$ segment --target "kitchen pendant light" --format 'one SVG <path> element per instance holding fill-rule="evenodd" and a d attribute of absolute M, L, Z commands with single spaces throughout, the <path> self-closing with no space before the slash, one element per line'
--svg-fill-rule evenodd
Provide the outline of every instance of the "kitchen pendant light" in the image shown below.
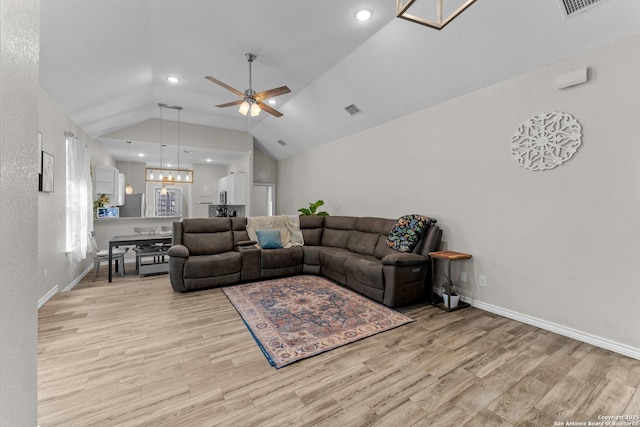
<path fill-rule="evenodd" d="M 125 188 L 125 194 L 133 194 L 133 190 L 132 186 L 130 182 L 130 162 L 131 164 L 130 158 L 131 160 L 130 153 L 131 141 L 126 141 L 128 145 L 128 162 L 127 181 L 128 182 Z"/>
<path fill-rule="evenodd" d="M 164 136 L 163 132 L 164 128 L 164 122 L 163 111 L 165 108 L 175 110 L 177 111 L 177 146 L 178 152 L 177 165 L 177 169 L 167 169 L 168 175 L 167 177 L 165 172 L 163 160 L 161 158 L 160 176 L 158 180 L 153 180 L 153 173 L 151 169 L 146 169 L 149 173 L 147 181 L 160 182 L 164 183 L 168 182 L 174 184 L 177 182 L 181 183 L 192 184 L 192 171 L 187 169 L 183 170 L 181 168 L 181 143 L 180 139 L 181 133 L 181 121 L 180 116 L 182 107 L 163 103 L 157 103 L 158 107 L 160 107 L 161 135 L 160 140 L 162 146 L 167 147 L 164 143 Z"/>
<path fill-rule="evenodd" d="M 161 152 L 160 167 L 161 171 L 160 174 L 160 180 L 163 181 L 163 156 L 163 150 L 165 146 L 162 142 L 162 107 L 161 109 Z M 167 190 L 165 185 L 162 181 L 162 186 L 161 188 L 160 195 L 166 196 L 167 194 Z"/>

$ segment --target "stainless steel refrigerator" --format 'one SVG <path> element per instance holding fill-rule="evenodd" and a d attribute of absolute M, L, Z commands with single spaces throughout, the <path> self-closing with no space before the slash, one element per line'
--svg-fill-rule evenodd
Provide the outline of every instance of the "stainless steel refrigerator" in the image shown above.
<path fill-rule="evenodd" d="M 120 209 L 120 217 L 146 217 L 146 207 L 144 193 L 140 193 L 138 194 L 125 194 L 125 203 L 119 207 Z"/>

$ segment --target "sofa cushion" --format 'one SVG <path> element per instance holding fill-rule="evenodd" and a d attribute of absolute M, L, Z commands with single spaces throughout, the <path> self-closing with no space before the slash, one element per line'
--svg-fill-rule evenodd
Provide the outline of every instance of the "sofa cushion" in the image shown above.
<path fill-rule="evenodd" d="M 363 217 L 357 219 L 355 227 L 356 230 L 369 233 L 379 234 L 383 232 L 388 219 L 373 217 Z"/>
<path fill-rule="evenodd" d="M 373 256 L 375 252 L 376 245 L 378 241 L 380 235 L 378 234 L 371 233 L 359 231 L 353 231 L 349 237 L 347 244 L 347 249 L 353 252 L 358 254 L 369 255 Z"/>
<path fill-rule="evenodd" d="M 393 249 L 400 252 L 411 252 L 419 241 L 424 231 L 430 225 L 431 221 L 428 217 L 421 215 L 414 214 L 410 215 L 406 215 L 399 218 L 394 227 L 389 234 L 387 238 L 387 245 Z"/>
<path fill-rule="evenodd" d="M 243 241 L 249 241 L 250 239 L 246 229 L 247 223 L 247 217 L 231 217 L 232 226 L 234 242 L 236 244 Z"/>
<path fill-rule="evenodd" d="M 384 289 L 384 282 L 383 265 L 377 258 L 370 256 L 349 256 L 345 262 L 345 270 L 347 277 L 347 285 L 361 293 L 364 291 L 363 286 L 367 286 L 379 289 Z"/>
<path fill-rule="evenodd" d="M 231 218 L 192 218 L 192 219 L 183 219 L 183 233 L 210 233 L 226 231 L 231 231 Z"/>
<path fill-rule="evenodd" d="M 267 230 L 257 230 L 255 231 L 258 241 L 259 247 L 262 249 L 277 249 L 282 248 L 282 244 L 280 236 L 280 230 L 276 229 L 271 229 Z"/>
<path fill-rule="evenodd" d="M 346 248 L 349 238 L 353 230 L 346 230 L 324 229 L 323 234 L 322 232 L 321 246 L 339 248 Z"/>
<path fill-rule="evenodd" d="M 303 247 L 304 255 L 304 264 L 309 265 L 320 265 L 319 253 L 324 248 L 320 246 L 309 246 L 305 244 Z"/>
<path fill-rule="evenodd" d="M 185 263 L 184 272 L 185 279 L 190 278 L 202 278 L 220 276 L 241 272 L 241 255 L 237 252 L 232 251 L 211 255 L 189 256 Z"/>
<path fill-rule="evenodd" d="M 319 256 L 321 267 L 321 271 L 325 274 L 325 270 L 330 270 L 338 273 L 341 275 L 345 275 L 345 262 L 348 256 L 354 255 L 350 251 L 346 249 L 336 248 L 324 248 L 320 250 Z"/>
<path fill-rule="evenodd" d="M 296 246 L 289 248 L 285 248 L 266 250 L 261 251 L 261 269 L 270 269 L 293 266 L 297 265 L 302 266 L 304 253 L 302 246 Z"/>
<path fill-rule="evenodd" d="M 231 230 L 227 228 L 227 231 L 215 232 L 209 232 L 184 233 L 183 238 L 184 245 L 188 248 L 191 255 L 209 255 L 232 251 L 234 246 L 233 241 L 233 235 Z"/>
<path fill-rule="evenodd" d="M 324 216 L 304 215 L 299 216 L 300 229 L 303 235 L 305 245 L 317 246 L 320 245 L 320 241 L 322 234 L 324 223 Z"/>

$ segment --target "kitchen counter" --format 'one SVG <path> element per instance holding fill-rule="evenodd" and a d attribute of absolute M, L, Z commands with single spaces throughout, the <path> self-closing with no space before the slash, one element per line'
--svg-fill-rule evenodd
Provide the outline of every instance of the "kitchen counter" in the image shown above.
<path fill-rule="evenodd" d="M 169 221 L 173 222 L 174 221 L 179 221 L 183 218 L 180 216 L 168 216 L 166 217 L 114 217 L 94 218 L 94 223 L 98 222 L 127 221 L 147 221 L 151 222 L 156 221 L 160 221 L 164 222 Z"/>

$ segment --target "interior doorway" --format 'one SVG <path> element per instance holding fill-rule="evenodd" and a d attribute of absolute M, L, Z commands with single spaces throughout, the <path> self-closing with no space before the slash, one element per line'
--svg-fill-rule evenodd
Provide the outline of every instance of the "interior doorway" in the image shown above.
<path fill-rule="evenodd" d="M 253 216 L 271 216 L 275 215 L 275 184 L 256 184 L 253 185 L 252 208 L 252 212 Z"/>

